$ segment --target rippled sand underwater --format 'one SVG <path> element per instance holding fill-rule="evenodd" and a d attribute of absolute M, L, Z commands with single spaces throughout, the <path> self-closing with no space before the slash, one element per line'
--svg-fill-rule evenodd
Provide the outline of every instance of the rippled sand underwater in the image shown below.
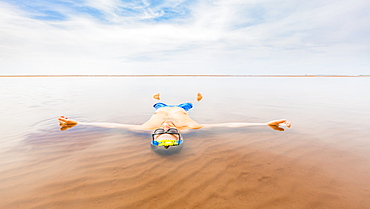
<path fill-rule="evenodd" d="M 164 78 L 0 78 L 1 116 L 5 122 L 1 127 L 0 150 L 0 193 L 2 197 L 0 208 L 370 208 L 370 158 L 368 154 L 370 149 L 368 122 L 370 117 L 368 90 L 370 86 L 368 78 Z M 150 135 L 120 130 L 77 126 L 66 131 L 60 131 L 56 118 L 62 114 L 83 122 L 111 122 L 140 124 L 148 120 L 154 110 L 152 96 L 160 92 L 163 101 L 172 104 L 193 101 L 195 106 L 188 114 L 199 123 L 242 122 L 264 122 L 275 119 L 286 118 L 293 122 L 292 128 L 282 132 L 274 131 L 268 127 L 222 128 L 215 130 L 196 130 L 184 134 L 185 143 L 176 149 L 160 149 L 150 146 Z M 195 102 L 196 92 L 201 92 L 205 98 L 200 102 Z"/>

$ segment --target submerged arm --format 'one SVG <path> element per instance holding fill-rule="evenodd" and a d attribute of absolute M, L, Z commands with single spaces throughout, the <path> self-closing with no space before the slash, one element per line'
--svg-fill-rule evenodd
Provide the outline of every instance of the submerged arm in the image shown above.
<path fill-rule="evenodd" d="M 284 129 L 280 127 L 279 126 L 283 125 L 289 128 L 291 127 L 291 122 L 284 119 L 280 119 L 282 120 L 276 120 L 265 123 L 228 123 L 210 124 L 203 124 L 203 128 L 207 129 L 208 128 L 217 128 L 221 127 L 234 128 L 240 127 L 257 126 L 263 126 L 267 125 L 271 128 L 275 130 L 282 131 L 284 131 Z"/>
<path fill-rule="evenodd" d="M 80 125 L 92 126 L 106 128 L 111 128 L 124 129 L 134 131 L 141 131 L 143 130 L 141 125 L 126 124 L 112 123 L 92 123 L 78 122 L 76 121 L 63 116 L 61 116 L 58 118 L 60 125 L 62 131 L 63 131 L 73 127 L 79 124 Z"/>

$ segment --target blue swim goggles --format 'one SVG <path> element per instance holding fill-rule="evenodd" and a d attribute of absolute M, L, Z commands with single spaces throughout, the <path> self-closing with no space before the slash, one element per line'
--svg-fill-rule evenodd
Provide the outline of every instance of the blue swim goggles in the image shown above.
<path fill-rule="evenodd" d="M 176 146 L 180 145 L 183 141 L 179 132 L 176 128 L 170 128 L 166 131 L 162 128 L 160 128 L 153 131 L 152 138 L 151 144 L 157 146 Z M 158 140 L 154 139 L 159 135 L 162 135 L 160 134 L 165 134 L 178 135 L 178 140 L 166 139 L 162 139 Z"/>

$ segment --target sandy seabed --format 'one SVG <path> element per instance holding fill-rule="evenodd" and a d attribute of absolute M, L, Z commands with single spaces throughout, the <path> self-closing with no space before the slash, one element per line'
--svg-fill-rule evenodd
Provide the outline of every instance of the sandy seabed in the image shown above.
<path fill-rule="evenodd" d="M 321 143 L 309 138 L 309 136 L 295 135 L 294 131 L 276 132 L 261 128 L 246 135 L 239 133 L 228 133 L 208 136 L 199 141 L 199 136 L 189 135 L 183 147 L 166 151 L 151 148 L 145 136 L 122 132 L 101 132 L 90 129 L 82 131 L 76 127 L 76 131 L 62 132 L 51 131 L 47 133 L 30 135 L 24 146 L 12 151 L 11 156 L 18 152 L 17 158 L 2 166 L 0 180 L 0 191 L 2 195 L 0 208 L 368 208 L 370 204 L 370 192 L 369 169 L 360 153 L 353 154 L 350 150 L 331 149 L 329 144 Z M 340 137 L 346 139 L 345 132 Z M 136 140 L 121 140 L 129 138 Z M 32 140 L 38 138 L 37 142 Z"/>

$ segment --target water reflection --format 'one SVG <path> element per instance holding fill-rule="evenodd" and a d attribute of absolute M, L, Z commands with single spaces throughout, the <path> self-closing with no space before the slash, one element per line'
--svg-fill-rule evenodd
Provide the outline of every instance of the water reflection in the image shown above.
<path fill-rule="evenodd" d="M 163 147 L 162 147 L 151 145 L 151 149 L 156 153 L 160 155 L 168 156 L 177 154 L 183 149 L 184 143 L 183 143 L 178 146 L 171 146 L 167 149 L 166 149 Z"/>

